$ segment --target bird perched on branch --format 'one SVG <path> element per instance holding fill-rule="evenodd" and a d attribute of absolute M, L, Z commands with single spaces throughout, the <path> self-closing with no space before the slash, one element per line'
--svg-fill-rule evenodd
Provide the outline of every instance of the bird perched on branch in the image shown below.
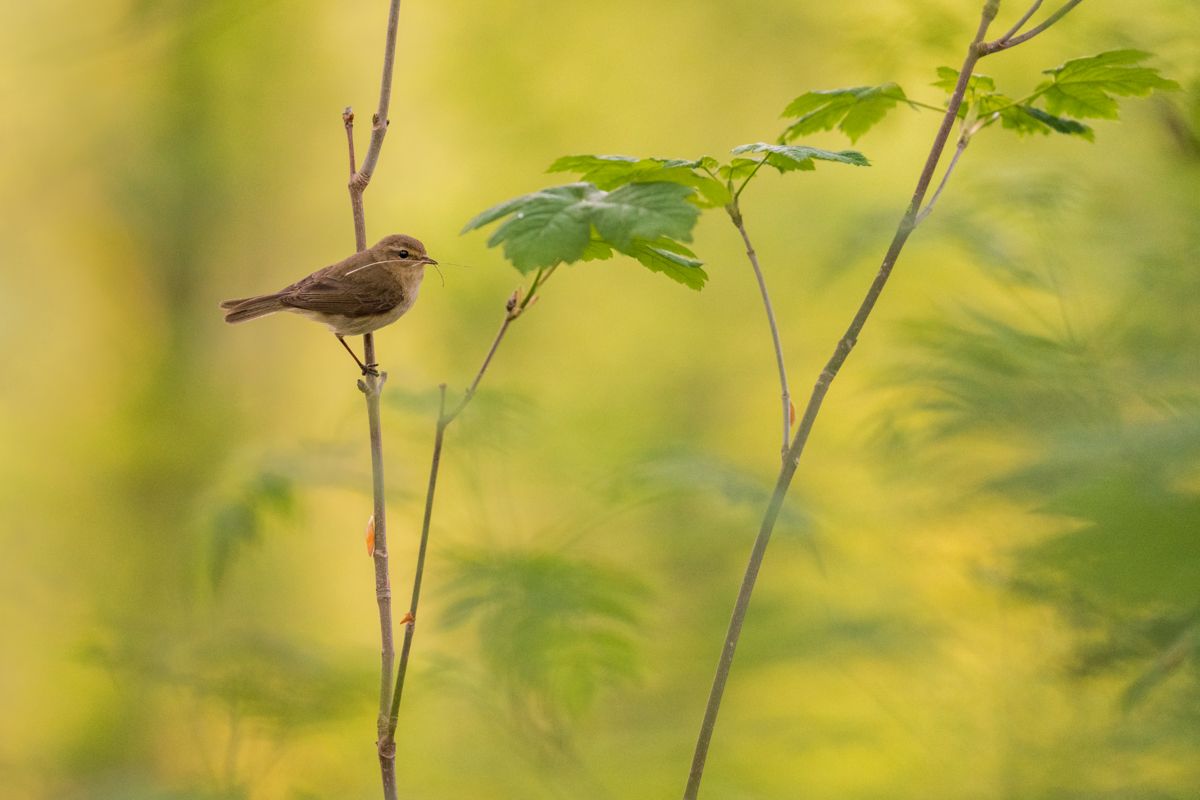
<path fill-rule="evenodd" d="M 220 304 L 226 311 L 225 322 L 239 323 L 281 311 L 290 311 L 326 325 L 351 355 L 365 375 L 378 375 L 377 364 L 364 364 L 345 341 L 344 336 L 370 333 L 394 322 L 411 308 L 416 299 L 426 265 L 436 266 L 438 262 L 427 255 L 424 245 L 412 236 L 394 234 L 386 237 L 370 248 L 319 270 L 275 293 L 225 301 Z"/>

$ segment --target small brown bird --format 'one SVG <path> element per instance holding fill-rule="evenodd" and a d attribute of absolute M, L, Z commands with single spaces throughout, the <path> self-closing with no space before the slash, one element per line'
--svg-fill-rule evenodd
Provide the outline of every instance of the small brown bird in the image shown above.
<path fill-rule="evenodd" d="M 386 237 L 370 248 L 316 272 L 275 293 L 225 301 L 220 304 L 226 311 L 225 320 L 230 323 L 238 323 L 281 311 L 291 311 L 326 325 L 351 355 L 364 374 L 378 375 L 377 364 L 364 364 L 345 341 L 344 336 L 366 334 L 393 323 L 413 306 L 427 265 L 436 266 L 438 262 L 427 255 L 424 245 L 414 237 L 395 233 Z"/>

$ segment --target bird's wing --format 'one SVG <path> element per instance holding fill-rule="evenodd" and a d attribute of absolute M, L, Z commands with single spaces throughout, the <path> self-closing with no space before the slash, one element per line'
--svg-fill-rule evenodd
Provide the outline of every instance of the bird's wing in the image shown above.
<path fill-rule="evenodd" d="M 404 300 L 404 292 L 399 284 L 389 280 L 377 281 L 373 280 L 351 279 L 345 276 L 327 273 L 314 275 L 308 280 L 302 281 L 281 293 L 280 300 L 287 306 L 324 313 L 352 316 L 370 316 L 386 313 Z"/>

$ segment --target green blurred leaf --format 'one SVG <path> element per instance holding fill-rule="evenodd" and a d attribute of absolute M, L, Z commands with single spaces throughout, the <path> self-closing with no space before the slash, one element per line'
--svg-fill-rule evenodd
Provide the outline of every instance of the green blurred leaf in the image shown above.
<path fill-rule="evenodd" d="M 932 415 L 931 429 L 941 438 L 967 432 L 1041 436 L 1049 429 L 1088 422 L 1111 423 L 1118 417 L 1118 404 L 1105 380 L 1100 353 L 1083 342 L 1045 332 L 1029 330 L 992 315 L 967 311 L 962 322 L 934 321 L 908 324 L 907 335 L 920 349 L 920 355 L 901 369 L 904 380 L 918 381 L 924 388 L 917 408 Z"/>
<path fill-rule="evenodd" d="M 536 708 L 559 724 L 579 717 L 591 708 L 601 688 L 632 680 L 637 668 L 635 633 L 640 607 L 647 593 L 644 585 L 623 573 L 556 554 L 482 551 L 458 554 L 449 588 L 451 600 L 444 617 L 449 627 L 474 622 L 484 659 L 492 673 L 513 699 Z"/>
<path fill-rule="evenodd" d="M 807 134 L 836 127 L 844 133 L 854 142 L 878 122 L 899 102 L 906 101 L 905 92 L 894 82 L 872 87 L 859 87 L 809 92 L 798 97 L 785 108 L 782 116 L 799 118 L 787 128 L 781 136 L 781 142 L 787 142 Z"/>
<path fill-rule="evenodd" d="M 1125 689 L 1121 701 L 1123 709 L 1128 712 L 1144 701 L 1148 695 L 1189 662 L 1194 662 L 1200 659 L 1200 627 L 1192 620 L 1169 645 L 1159 651 L 1147 669 Z"/>
<path fill-rule="evenodd" d="M 115 643 L 92 643 L 86 654 L 87 662 L 135 679 L 139 684 L 181 688 L 224 706 L 228 711 L 271 725 L 278 734 L 292 734 L 298 726 L 319 724 L 356 715 L 372 698 L 362 687 L 371 685 L 373 671 L 359 661 L 357 651 L 335 659 L 313 644 L 297 644 L 265 628 L 199 626 L 204 629 L 138 630 L 139 636 L 118 638 Z M 245 609 L 241 614 L 244 618 L 254 610 Z"/>
<path fill-rule="evenodd" d="M 608 258 L 614 250 L 630 255 L 648 267 L 696 289 L 701 287 L 706 279 L 699 262 L 678 240 L 689 241 L 700 210 L 690 201 L 695 190 L 679 183 L 662 182 L 628 183 L 608 193 L 590 183 L 579 183 L 542 190 L 501 204 L 478 215 L 463 228 L 465 232 L 508 216 L 487 242 L 490 247 L 503 243 L 505 255 L 522 273 L 560 263 Z"/>
<path fill-rule="evenodd" d="M 815 169 L 814 161 L 820 160 L 859 166 L 869 166 L 870 162 L 862 153 L 855 151 L 832 151 L 801 145 L 770 144 L 761 142 L 736 146 L 731 152 L 735 154 L 752 153 L 764 153 L 766 163 L 782 173 L 796 170 L 803 171 L 810 171 Z"/>
<path fill-rule="evenodd" d="M 1122 49 L 1067 61 L 1064 65 L 1044 71 L 1052 77 L 1038 87 L 1037 91 L 1052 114 L 1083 118 L 1118 119 L 1118 96 L 1145 96 L 1156 90 L 1167 91 L 1180 89 L 1177 82 L 1160 77 L 1158 69 L 1139 65 L 1152 54 L 1140 50 Z"/>
<path fill-rule="evenodd" d="M 295 497 L 293 481 L 287 477 L 271 471 L 265 471 L 256 475 L 236 492 L 236 496 L 217 508 L 210 523 L 210 579 L 213 587 L 219 586 L 237 554 L 242 548 L 258 542 L 268 516 L 289 517 L 295 512 Z"/>
<path fill-rule="evenodd" d="M 720 499 L 732 505 L 756 513 L 769 502 L 772 491 L 770 483 L 763 480 L 762 475 L 725 460 L 688 451 L 659 454 L 635 465 L 622 475 L 615 487 L 619 492 L 649 492 L 666 495 L 681 495 L 693 498 Z M 802 502 L 797 502 L 794 497 L 792 502 L 785 504 L 779 512 L 781 528 L 803 535 L 811 540 L 814 526 L 812 518 Z"/>

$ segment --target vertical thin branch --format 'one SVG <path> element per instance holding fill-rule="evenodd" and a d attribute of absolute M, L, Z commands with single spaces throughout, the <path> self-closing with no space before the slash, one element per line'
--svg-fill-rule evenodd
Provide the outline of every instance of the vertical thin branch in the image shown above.
<path fill-rule="evenodd" d="M 400 706 L 415 629 L 415 625 L 423 579 L 435 493 L 439 472 L 445 432 L 448 422 L 445 415 L 446 395 L 446 383 L 439 386 L 440 396 L 438 417 L 421 533 L 408 614 L 402 620 L 405 628 L 395 686 L 391 696 L 388 724 L 384 733 L 385 739 L 393 748 Z"/>
<path fill-rule="evenodd" d="M 956 85 L 906 211 L 897 228 L 877 274 L 846 331 L 836 344 L 834 352 L 816 381 L 805 411 L 785 458 L 748 561 L 724 642 L 700 730 L 684 794 L 684 800 L 696 800 L 723 695 L 754 586 L 772 533 L 792 479 L 828 389 L 854 346 L 888 280 L 900 253 L 916 225 L 916 219 L 948 140 L 987 31 L 998 10 L 999 0 L 986 0 L 978 28 L 965 56 Z"/>
<path fill-rule="evenodd" d="M 790 435 L 792 416 L 792 404 L 780 334 L 766 282 L 755 251 L 747 232 L 736 197 L 726 208 L 732 222 L 739 232 L 746 247 L 746 254 L 755 274 L 762 298 L 772 338 L 779 377 L 782 399 L 782 434 L 781 457 L 786 457 Z"/>
<path fill-rule="evenodd" d="M 356 250 L 361 251 L 366 248 L 365 212 L 363 204 L 363 192 L 355 186 L 357 172 L 353 132 L 354 114 L 351 107 L 346 107 L 343 113 L 343 121 L 346 132 L 349 158 L 349 169 L 350 179 L 348 183 L 348 189 L 350 197 L 355 234 Z M 372 363 L 372 358 L 368 356 L 365 363 Z"/>
<path fill-rule="evenodd" d="M 395 749 L 387 734 L 394 658 L 394 649 L 386 522 L 386 503 L 383 464 L 380 398 L 387 373 L 365 375 L 357 384 L 364 395 L 367 409 L 372 466 L 372 482 L 375 535 L 374 565 L 376 594 L 381 632 L 381 667 L 379 713 L 377 721 L 377 748 L 385 800 L 396 800 Z M 346 131 L 350 166 L 350 178 L 348 184 L 357 251 L 367 248 L 363 193 L 377 164 L 386 131 L 394 67 L 400 0 L 390 0 L 378 109 L 374 117 L 370 143 L 361 169 L 356 169 L 353 134 L 353 112 L 349 107 L 342 113 Z M 364 339 L 364 361 L 370 367 L 377 363 L 373 334 L 365 334 Z"/>
<path fill-rule="evenodd" d="M 388 746 L 394 751 L 395 736 L 417 617 L 433 511 L 435 494 L 446 430 L 472 400 L 480 383 L 509 328 L 537 298 L 536 290 L 543 285 L 556 268 L 552 267 L 537 273 L 528 292 L 522 301 L 520 290 L 514 291 L 506 303 L 504 319 L 474 378 L 459 404 L 448 412 L 446 408 L 446 384 L 441 385 L 438 417 L 421 533 L 409 611 L 402 621 L 406 627 L 396 674 L 395 687 L 391 694 L 391 705 L 385 740 Z"/>
<path fill-rule="evenodd" d="M 358 173 L 363 189 L 368 184 L 375 170 L 389 124 L 388 114 L 392 89 L 400 0 L 391 0 L 385 42 L 384 60 L 382 68 L 379 103 L 372 121 L 372 133 L 367 153 L 363 161 L 362 169 Z"/>

